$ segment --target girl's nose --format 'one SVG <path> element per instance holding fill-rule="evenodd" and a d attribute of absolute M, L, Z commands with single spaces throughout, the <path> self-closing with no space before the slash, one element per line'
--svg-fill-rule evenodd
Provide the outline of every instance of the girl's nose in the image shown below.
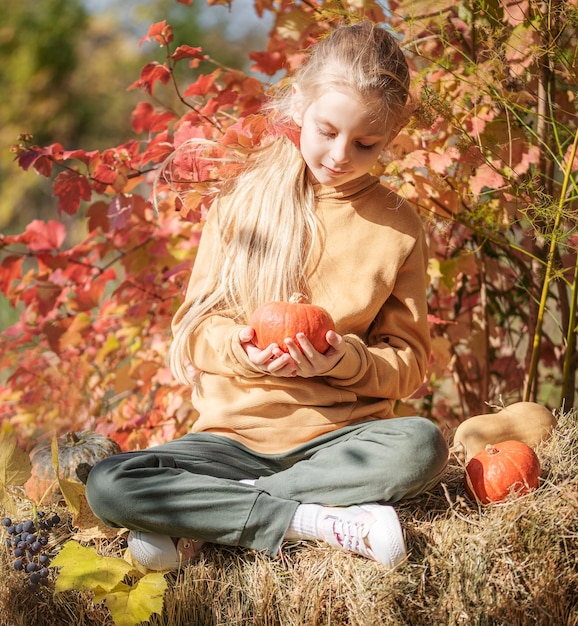
<path fill-rule="evenodd" d="M 349 159 L 349 153 L 347 143 L 344 141 L 340 141 L 336 140 L 332 147 L 331 153 L 331 157 L 335 164 L 339 164 L 346 163 Z"/>

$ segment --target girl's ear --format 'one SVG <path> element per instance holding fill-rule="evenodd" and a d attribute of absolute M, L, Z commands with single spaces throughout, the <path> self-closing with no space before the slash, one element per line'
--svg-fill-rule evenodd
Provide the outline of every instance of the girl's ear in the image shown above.
<path fill-rule="evenodd" d="M 386 143 L 386 146 L 390 144 L 397 136 L 403 128 L 404 128 L 405 124 L 400 124 L 400 125 L 396 127 L 392 130 L 390 135 Z"/>
<path fill-rule="evenodd" d="M 298 84 L 294 84 L 292 87 L 291 102 L 291 115 L 293 120 L 298 126 L 302 125 L 304 106 L 303 100 L 303 96 L 300 88 Z"/>
<path fill-rule="evenodd" d="M 387 148 L 394 140 L 407 124 L 407 121 L 403 121 L 396 126 L 391 130 L 387 140 L 384 147 Z"/>

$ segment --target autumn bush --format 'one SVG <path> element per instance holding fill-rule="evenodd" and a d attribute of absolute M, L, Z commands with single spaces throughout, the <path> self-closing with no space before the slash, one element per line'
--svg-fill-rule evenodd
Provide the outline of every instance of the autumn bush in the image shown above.
<path fill-rule="evenodd" d="M 124 449 L 141 447 L 185 433 L 195 417 L 185 390 L 175 384 L 165 364 L 171 318 L 180 301 L 214 187 L 232 165 L 211 166 L 198 155 L 181 155 L 170 169 L 171 189 L 157 175 L 164 160 L 191 137 L 217 140 L 230 155 L 237 144 L 258 144 L 265 127 L 258 110 L 270 87 L 265 82 L 279 80 L 302 60 L 301 49 L 343 20 L 369 19 L 390 24 L 399 33 L 413 71 L 416 109 L 411 124 L 399 136 L 375 172 L 417 206 L 424 217 L 430 244 L 430 310 L 434 348 L 428 377 L 419 393 L 399 405 L 399 413 L 419 413 L 435 420 L 448 431 L 465 417 L 499 404 L 526 398 L 554 407 L 572 407 L 576 388 L 576 248 L 576 131 L 575 100 L 578 9 L 575 2 L 522 0 L 510 2 L 390 1 L 387 13 L 379 3 L 254 3 L 257 13 L 273 12 L 275 20 L 265 51 L 249 51 L 254 74 L 222 67 L 192 42 L 175 42 L 170 24 L 154 23 L 141 40 L 165 50 L 166 60 L 149 62 L 130 87 L 144 94 L 131 117 L 134 138 L 110 149 L 89 151 L 77 146 L 38 145 L 24 132 L 14 151 L 19 167 L 49 178 L 60 214 L 84 224 L 85 237 L 72 241 L 62 221 L 34 219 L 21 234 L 0 237 L 0 290 L 21 315 L 18 322 L 0 334 L 0 417 L 4 430 L 14 430 L 23 443 L 71 429 L 94 429 L 116 439 Z M 187 65 L 191 82 L 177 81 L 175 67 Z M 197 183 L 192 193 L 180 194 L 193 180 Z"/>

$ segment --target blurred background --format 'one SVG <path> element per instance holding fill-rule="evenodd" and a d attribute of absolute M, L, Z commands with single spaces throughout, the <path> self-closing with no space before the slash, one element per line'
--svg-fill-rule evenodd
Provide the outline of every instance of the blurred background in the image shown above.
<path fill-rule="evenodd" d="M 202 48 L 209 56 L 229 67 L 246 69 L 250 68 L 249 51 L 264 49 L 270 22 L 257 17 L 251 0 L 236 0 L 231 8 L 224 5 L 208 6 L 206 2 L 194 2 L 192 6 L 184 6 L 172 0 L 24 0 L 0 0 L 0 199 L 0 233 L 11 234 L 20 233 L 32 219 L 50 220 L 56 217 L 56 201 L 51 194 L 51 180 L 20 169 L 15 162 L 11 147 L 23 133 L 33 135 L 33 143 L 44 146 L 58 141 L 66 149 L 103 149 L 121 144 L 134 135 L 130 125 L 132 108 L 144 97 L 142 91 L 126 89 L 139 77 L 141 68 L 149 61 L 163 61 L 162 53 L 156 44 L 139 43 L 154 22 L 165 20 L 173 26 L 176 42 Z M 0 295 L 0 331 L 12 323 L 18 315 Z M 73 239 L 75 230 L 84 228 L 83 217 L 59 215 Z M 190 75 L 182 78 L 190 82 L 193 69 Z"/>

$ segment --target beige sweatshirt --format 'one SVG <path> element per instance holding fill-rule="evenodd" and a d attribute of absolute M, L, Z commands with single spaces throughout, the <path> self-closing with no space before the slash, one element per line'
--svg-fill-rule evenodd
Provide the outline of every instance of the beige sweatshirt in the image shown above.
<path fill-rule="evenodd" d="M 316 185 L 317 213 L 325 234 L 325 247 L 315 275 L 310 282 L 312 302 L 327 309 L 336 323 L 336 330 L 346 338 L 346 353 L 338 364 L 321 376 L 310 378 L 279 378 L 264 374 L 250 362 L 238 339 L 241 327 L 231 319 L 216 314 L 204 321 L 190 336 L 190 348 L 195 368 L 201 371 L 192 391 L 192 402 L 198 414 L 192 432 L 207 432 L 229 437 L 258 452 L 272 454 L 286 451 L 324 433 L 363 421 L 393 417 L 393 405 L 396 400 L 410 395 L 423 383 L 430 352 L 430 337 L 427 319 L 426 280 L 427 249 L 420 219 L 413 209 L 374 177 L 366 175 L 337 188 Z M 196 295 L 214 246 L 216 234 L 209 219 L 204 229 L 184 302 L 176 314 L 172 325 L 176 328 Z"/>

